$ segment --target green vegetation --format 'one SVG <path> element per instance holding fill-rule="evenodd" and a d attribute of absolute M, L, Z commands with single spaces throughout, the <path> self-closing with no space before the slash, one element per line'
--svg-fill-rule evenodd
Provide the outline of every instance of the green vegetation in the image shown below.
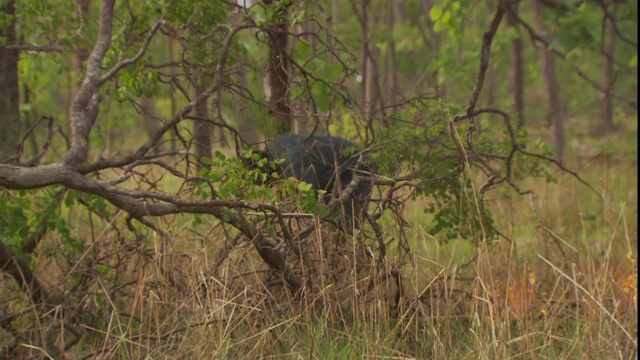
<path fill-rule="evenodd" d="M 0 358 L 209 359 L 267 358 L 344 359 L 430 359 L 575 358 L 632 359 L 637 357 L 637 210 L 637 1 L 564 1 L 375 0 L 319 1 L 263 0 L 250 7 L 231 1 L 0 0 L 0 351 Z M 279 131 L 290 128 L 297 133 L 330 133 L 358 144 L 339 156 L 356 158 L 368 171 L 329 191 L 315 191 L 310 184 L 271 171 L 287 160 L 262 159 L 257 151 Z M 358 181 L 370 182 L 373 189 L 359 227 L 349 228 L 345 209 Z"/>

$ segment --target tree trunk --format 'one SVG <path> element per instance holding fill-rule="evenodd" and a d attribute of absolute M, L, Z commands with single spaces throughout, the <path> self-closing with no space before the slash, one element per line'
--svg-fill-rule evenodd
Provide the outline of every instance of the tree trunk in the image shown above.
<path fill-rule="evenodd" d="M 384 106 L 390 106 L 396 102 L 396 94 L 398 91 L 397 68 L 397 57 L 394 40 L 392 34 L 393 34 L 395 18 L 394 9 L 396 5 L 393 1 L 389 1 L 387 6 L 389 11 L 386 16 L 387 28 L 390 34 L 388 44 L 390 45 L 385 53 L 385 75 L 384 98 Z"/>
<path fill-rule="evenodd" d="M 150 137 L 154 134 L 159 130 L 161 121 L 157 113 L 154 102 L 149 97 L 143 96 L 140 100 L 140 105 L 142 109 L 143 115 L 142 113 L 145 123 L 145 128 L 147 132 Z M 156 145 L 155 149 L 158 151 L 165 151 L 165 145 L 162 140 Z"/>
<path fill-rule="evenodd" d="M 367 44 L 368 49 L 366 53 L 365 65 L 365 74 L 364 81 L 365 85 L 364 90 L 364 116 L 367 121 L 371 121 L 373 117 L 375 105 L 378 97 L 377 94 L 377 86 L 376 82 L 377 76 L 377 66 L 376 66 L 379 50 L 375 45 Z"/>
<path fill-rule="evenodd" d="M 614 114 L 614 98 L 612 92 L 615 85 L 614 59 L 615 53 L 615 33 L 613 29 L 610 29 L 609 33 L 610 37 L 608 42 L 607 39 L 607 28 L 605 22 L 602 37 L 602 50 L 605 57 L 605 71 L 606 91 L 604 94 L 602 124 L 603 131 L 608 132 L 615 129 Z"/>
<path fill-rule="evenodd" d="M 433 5 L 431 0 L 423 0 L 423 5 L 426 21 L 428 31 L 428 35 L 430 39 L 430 45 L 426 44 L 434 55 L 433 54 L 432 59 L 437 59 L 439 55 L 436 54 L 439 52 L 441 39 L 439 34 L 434 30 L 434 24 L 429 15 Z M 446 87 L 444 83 L 440 83 L 438 70 L 434 70 L 431 74 L 431 78 L 429 82 L 431 83 L 436 94 L 439 98 L 444 99 L 446 96 Z"/>
<path fill-rule="evenodd" d="M 362 85 L 363 97 L 363 114 L 365 119 L 369 122 L 372 120 L 376 101 L 378 95 L 376 91 L 378 87 L 376 83 L 377 77 L 377 60 L 380 50 L 370 42 L 368 11 L 367 7 L 370 2 L 369 0 L 361 0 L 361 27 L 362 39 L 364 39 L 363 50 L 363 81 Z"/>
<path fill-rule="evenodd" d="M 560 99 L 558 91 L 558 84 L 555 71 L 555 59 L 552 54 L 548 49 L 546 44 L 550 44 L 552 40 L 549 35 L 544 35 L 546 38 L 544 43 L 540 44 L 539 51 L 541 62 L 541 66 L 546 95 L 545 99 L 548 113 L 548 123 L 553 129 L 554 144 L 556 148 L 556 160 L 562 163 L 564 160 L 565 140 L 564 131 L 564 123 L 562 117 Z M 534 17 L 537 29 L 540 34 L 546 34 L 547 30 L 542 20 L 542 10 L 539 0 L 535 0 L 531 2 L 533 9 Z"/>
<path fill-rule="evenodd" d="M 491 108 L 497 108 L 497 87 L 498 79 L 497 81 L 496 71 L 489 66 L 486 72 L 486 84 L 487 102 L 487 106 Z"/>
<path fill-rule="evenodd" d="M 339 8 L 340 1 L 338 0 L 332 0 L 332 19 L 331 21 L 334 26 L 334 30 L 335 29 L 335 25 L 339 24 L 340 16 L 340 6 Z"/>
<path fill-rule="evenodd" d="M 407 15 L 406 1 L 404 0 L 400 0 L 394 3 L 397 5 L 398 9 L 398 15 L 399 21 L 401 24 L 405 24 L 409 18 L 408 13 Z"/>
<path fill-rule="evenodd" d="M 194 128 L 194 137 L 195 151 L 197 159 L 197 165 L 198 171 L 207 167 L 202 161 L 204 157 L 210 158 L 212 151 L 212 132 L 213 130 L 211 125 L 208 121 L 208 114 L 207 101 L 204 100 L 195 105 L 195 114 L 199 119 L 195 121 Z M 203 83 L 196 85 L 196 99 L 207 87 Z"/>
<path fill-rule="evenodd" d="M 301 134 L 308 133 L 310 127 L 309 122 L 308 110 L 312 105 L 311 97 L 314 95 L 309 93 L 308 97 L 300 96 L 291 99 L 292 108 L 291 109 L 291 115 L 293 130 L 294 134 Z M 300 22 L 295 25 L 296 32 L 303 35 L 296 36 L 293 41 L 292 47 L 295 47 L 297 43 L 296 39 L 301 40 L 308 44 L 312 47 L 312 57 L 316 57 L 316 37 L 308 35 L 317 33 L 310 22 Z M 302 9 L 305 5 L 305 0 L 300 0 L 298 4 Z"/>
<path fill-rule="evenodd" d="M 171 114 L 175 114 L 177 110 L 177 103 L 175 94 L 176 90 L 175 84 L 171 81 L 169 96 L 171 104 Z M 168 51 L 169 53 L 169 63 L 174 64 L 174 40 L 170 37 L 166 37 Z M 170 148 L 172 151 L 176 151 L 176 143 L 175 139 L 179 137 L 177 133 L 177 129 L 174 127 L 170 141 Z M 172 66 L 169 68 L 169 72 L 171 79 L 175 79 L 177 75 L 176 66 Z"/>
<path fill-rule="evenodd" d="M 250 145 L 256 145 L 259 139 L 258 124 L 255 120 L 248 117 L 245 108 L 240 101 L 235 102 L 237 125 L 238 131 L 245 142 L 246 142 Z M 242 65 L 241 65 L 236 76 L 237 80 L 240 84 L 242 89 L 248 89 L 249 84 L 247 76 L 247 67 Z"/>
<path fill-rule="evenodd" d="M 16 49 L 8 49 L 3 45 L 16 44 L 15 15 L 15 11 L 14 0 L 5 1 L 0 12 L 4 20 L 0 28 L 0 68 L 0 161 L 7 156 L 15 152 L 22 129 L 20 118 L 19 103 L 19 92 L 18 69 L 19 51 Z"/>
<path fill-rule="evenodd" d="M 362 78 L 361 87 L 363 103 L 363 113 L 367 112 L 366 111 L 366 103 L 367 73 L 368 75 L 367 69 L 369 61 L 368 40 L 368 19 L 367 10 L 368 0 L 360 0 L 361 10 L 361 37 L 363 42 L 362 55 Z M 356 7 L 354 1 L 354 12 Z"/>
<path fill-rule="evenodd" d="M 507 12 L 507 25 L 512 28 L 518 33 L 518 37 L 512 40 L 509 47 L 509 64 L 508 91 L 512 96 L 512 105 L 513 109 L 517 115 L 517 124 L 518 128 L 524 127 L 526 123 L 524 113 L 524 69 L 522 40 L 517 26 L 518 2 L 510 2 L 510 6 Z"/>
<path fill-rule="evenodd" d="M 289 66 L 286 52 L 288 47 L 288 28 L 287 9 L 280 9 L 276 16 L 278 23 L 272 25 L 268 30 L 269 61 L 268 70 L 268 94 L 271 110 L 275 123 L 275 134 L 291 132 L 292 126 L 290 115 L 291 112 L 289 98 Z M 268 6 L 273 4 L 275 0 L 265 0 L 264 3 Z"/>

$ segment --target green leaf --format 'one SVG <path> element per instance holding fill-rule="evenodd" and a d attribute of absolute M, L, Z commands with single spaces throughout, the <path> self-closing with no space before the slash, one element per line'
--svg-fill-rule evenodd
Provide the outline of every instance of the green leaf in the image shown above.
<path fill-rule="evenodd" d="M 432 21 L 437 22 L 440 18 L 442 16 L 443 10 L 435 6 L 430 9 L 430 13 L 429 14 Z"/>
<path fill-rule="evenodd" d="M 312 48 L 309 44 L 304 41 L 300 41 L 296 44 L 295 49 L 295 53 L 297 57 L 304 58 L 311 56 L 312 52 Z"/>
<path fill-rule="evenodd" d="M 299 182 L 297 186 L 298 191 L 303 192 L 301 193 L 306 193 L 310 191 L 312 191 L 312 185 L 308 183 L 304 182 Z"/>

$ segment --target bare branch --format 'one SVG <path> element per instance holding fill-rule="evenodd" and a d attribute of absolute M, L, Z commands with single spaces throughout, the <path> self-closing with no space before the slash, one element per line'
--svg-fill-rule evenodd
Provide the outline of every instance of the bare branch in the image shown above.
<path fill-rule="evenodd" d="M 491 44 L 507 8 L 506 0 L 501 0 L 497 8 L 496 12 L 489 28 L 483 35 L 483 42 L 481 56 L 480 67 L 475 87 L 472 93 L 468 108 L 466 109 L 467 114 L 471 113 L 475 108 L 481 92 L 484 83 L 485 75 L 489 65 L 491 50 Z"/>
<path fill-rule="evenodd" d="M 149 31 L 146 37 L 135 56 L 120 61 L 116 64 L 108 71 L 100 77 L 99 84 L 100 85 L 108 80 L 117 74 L 121 70 L 128 66 L 137 62 L 146 52 L 150 43 L 160 26 L 166 23 L 163 15 L 160 19 L 159 18 Z"/>
<path fill-rule="evenodd" d="M 6 45 L 0 46 L 11 50 L 13 49 L 21 51 L 38 52 L 73 52 L 73 50 L 69 48 L 60 46 L 55 44 L 49 45 L 40 45 L 26 44 L 22 43 L 20 44 L 10 45 Z"/>

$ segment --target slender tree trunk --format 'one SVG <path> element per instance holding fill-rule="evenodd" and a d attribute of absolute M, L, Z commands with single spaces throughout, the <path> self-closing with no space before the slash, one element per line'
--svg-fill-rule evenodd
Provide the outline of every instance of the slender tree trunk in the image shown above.
<path fill-rule="evenodd" d="M 224 114 L 222 110 L 222 97 L 223 93 L 222 89 L 219 89 L 214 96 L 212 102 L 213 102 L 212 107 L 215 111 L 217 115 L 216 117 L 222 124 L 227 123 L 226 120 L 227 117 Z M 220 126 L 212 126 L 213 133 L 213 137 L 212 141 L 220 148 L 229 148 L 229 144 L 226 139 L 224 127 Z"/>
<path fill-rule="evenodd" d="M 518 33 L 518 37 L 512 40 L 509 47 L 509 64 L 508 91 L 512 96 L 512 105 L 513 109 L 517 115 L 517 124 L 518 128 L 524 127 L 526 123 L 524 112 L 524 69 L 522 39 L 519 30 L 517 26 L 518 2 L 514 1 L 510 1 L 510 6 L 507 12 L 507 25 L 512 28 Z"/>
<path fill-rule="evenodd" d="M 368 9 L 367 8 L 371 0 L 361 0 L 361 28 L 362 38 L 364 39 L 363 50 L 363 82 L 362 86 L 363 96 L 363 114 L 365 119 L 369 122 L 372 120 L 374 112 L 375 105 L 378 97 L 377 90 L 378 87 L 376 83 L 377 77 L 377 60 L 380 50 L 370 42 Z"/>
<path fill-rule="evenodd" d="M 332 19 L 331 21 L 335 28 L 335 24 L 339 24 L 340 18 L 340 10 L 339 3 L 340 5 L 340 0 L 332 0 Z"/>
<path fill-rule="evenodd" d="M 385 54 L 385 75 L 384 98 L 384 102 L 385 106 L 390 106 L 396 102 L 396 94 L 398 91 L 397 68 L 397 56 L 395 46 L 395 42 L 392 35 L 391 35 L 388 42 L 389 46 Z M 394 9 L 396 5 L 392 0 L 388 4 L 388 12 L 386 18 L 386 22 L 387 28 L 390 34 L 393 34 L 395 18 Z"/>
<path fill-rule="evenodd" d="M 552 126 L 554 137 L 554 144 L 556 148 L 556 159 L 560 162 L 564 161 L 565 140 L 564 129 L 564 123 L 561 111 L 561 104 L 558 89 L 558 84 L 555 71 L 555 59 L 552 53 L 550 52 L 545 44 L 550 44 L 551 40 L 548 35 L 544 35 L 547 37 L 545 43 L 541 44 L 539 50 L 541 62 L 542 73 L 545 86 L 546 98 L 546 103 L 548 114 L 548 124 Z M 534 17 L 537 29 L 540 34 L 546 34 L 547 30 L 542 20 L 542 10 L 539 0 L 534 0 L 531 2 L 533 9 Z"/>
<path fill-rule="evenodd" d="M 169 96 L 171 104 L 171 114 L 175 114 L 177 110 L 177 103 L 175 95 L 175 85 L 172 80 L 170 86 L 170 91 Z M 169 55 L 169 63 L 174 64 L 174 40 L 170 37 L 166 37 L 167 44 Z M 170 146 L 172 151 L 176 151 L 176 143 L 175 139 L 178 138 L 177 130 L 174 126 L 173 132 L 173 139 L 170 140 Z M 176 66 L 171 66 L 169 69 L 171 79 L 173 79 L 177 76 L 176 71 Z"/>
<path fill-rule="evenodd" d="M 406 1 L 404 0 L 399 0 L 396 2 L 394 1 L 398 9 L 398 15 L 399 21 L 401 24 L 405 24 L 409 18 L 408 13 L 407 15 Z"/>
<path fill-rule="evenodd" d="M 606 23 L 603 26 L 602 41 L 603 43 L 602 48 L 605 58 L 605 70 L 606 92 L 604 93 L 603 104 L 602 128 L 606 133 L 615 129 L 614 114 L 614 98 L 612 92 L 615 85 L 614 59 L 615 53 L 615 33 L 613 29 L 610 29 L 609 34 L 609 39 L 607 42 L 607 28 Z"/>
<path fill-rule="evenodd" d="M 310 107 L 311 100 L 308 98 L 312 96 L 311 93 L 307 98 L 300 96 L 291 99 L 292 106 L 291 113 L 291 118 L 293 122 L 293 129 L 294 133 L 299 134 L 307 133 L 309 127 L 308 125 L 309 121 L 308 110 Z M 297 33 L 302 35 L 297 36 L 294 40 L 292 46 L 295 47 L 297 43 L 296 39 L 301 40 L 308 44 L 312 47 L 312 56 L 316 56 L 316 51 L 315 36 L 310 36 L 306 34 L 314 33 L 313 24 L 306 22 L 298 22 L 295 27 Z M 299 6 L 304 8 L 305 0 L 299 0 Z"/>
<path fill-rule="evenodd" d="M 489 66 L 486 73 L 486 83 L 487 99 L 487 103 L 488 107 L 493 108 L 497 107 L 497 83 L 498 81 L 496 75 L 496 71 Z"/>
<path fill-rule="evenodd" d="M 365 84 L 364 91 L 364 116 L 367 121 L 371 121 L 373 118 L 375 106 L 378 98 L 376 81 L 377 77 L 377 59 L 380 51 L 375 45 L 367 44 L 368 49 L 365 61 L 366 67 L 364 80 Z"/>
<path fill-rule="evenodd" d="M 160 122 L 154 102 L 149 97 L 143 96 L 140 100 L 140 105 L 142 109 L 144 121 L 145 121 L 145 127 L 149 136 L 153 136 L 160 128 Z M 158 151 L 165 151 L 165 144 L 161 141 L 156 145 L 155 149 Z"/>
<path fill-rule="evenodd" d="M 430 40 L 430 49 L 433 54 L 432 59 L 436 59 L 438 57 L 437 52 L 439 52 L 441 40 L 440 34 L 436 33 L 434 29 L 434 24 L 429 15 L 433 5 L 431 0 L 423 0 L 423 4 L 424 12 L 426 19 L 427 28 L 428 32 L 428 36 Z M 446 87 L 444 83 L 440 83 L 438 70 L 434 70 L 431 74 L 431 78 L 430 81 L 437 96 L 443 100 L 446 96 Z"/>
<path fill-rule="evenodd" d="M 0 10 L 0 14 L 4 20 L 0 26 L 0 161 L 6 156 L 14 153 L 22 130 L 19 107 L 19 92 L 18 69 L 19 51 L 16 49 L 8 49 L 3 45 L 16 44 L 15 11 L 14 0 L 9 0 L 4 2 Z"/>
<path fill-rule="evenodd" d="M 194 122 L 194 139 L 195 151 L 198 162 L 197 161 L 198 170 L 208 167 L 201 161 L 205 157 L 210 158 L 212 151 L 212 134 L 213 130 L 211 125 L 208 121 L 208 114 L 207 101 L 202 101 L 195 106 L 195 114 L 199 119 Z M 206 90 L 206 85 L 201 83 L 196 86 L 196 97 L 198 97 L 202 92 Z"/>
<path fill-rule="evenodd" d="M 257 144 L 259 138 L 258 135 L 258 127 L 256 121 L 248 117 L 244 106 L 239 102 L 235 103 L 237 118 L 237 124 L 238 130 L 241 136 L 249 145 L 253 145 Z M 240 66 L 237 75 L 237 80 L 241 85 L 242 89 L 248 89 L 249 84 L 247 74 L 247 66 Z"/>
<path fill-rule="evenodd" d="M 361 37 L 363 41 L 362 56 L 362 78 L 361 87 L 363 103 L 363 112 L 366 112 L 366 101 L 367 75 L 367 68 L 369 64 L 369 54 L 368 45 L 369 41 L 368 26 L 368 19 L 367 6 L 369 2 L 368 0 L 360 0 L 361 12 Z M 356 7 L 354 2 L 354 11 Z"/>
<path fill-rule="evenodd" d="M 289 66 L 286 52 L 288 47 L 288 28 L 287 9 L 280 9 L 276 16 L 279 22 L 272 25 L 268 31 L 269 60 L 268 71 L 268 95 L 272 113 L 275 123 L 275 134 L 291 132 L 292 128 L 292 124 L 290 116 L 291 112 L 289 97 Z M 264 3 L 268 6 L 273 4 L 275 0 L 265 0 Z"/>

